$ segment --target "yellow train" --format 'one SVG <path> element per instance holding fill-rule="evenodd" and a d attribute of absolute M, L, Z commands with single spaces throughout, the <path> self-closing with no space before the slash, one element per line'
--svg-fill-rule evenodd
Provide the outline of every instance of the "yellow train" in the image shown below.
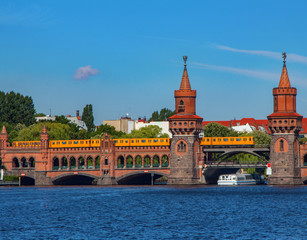
<path fill-rule="evenodd" d="M 116 147 L 137 146 L 169 146 L 170 144 L 170 139 L 168 138 L 138 138 L 136 139 L 114 139 L 113 141 Z"/>
<path fill-rule="evenodd" d="M 170 139 L 168 138 L 145 138 L 143 139 L 116 139 L 112 140 L 117 147 L 136 146 L 169 146 L 170 144 Z M 97 139 L 86 139 L 84 140 L 50 140 L 49 143 L 49 148 L 70 148 L 91 147 L 100 147 L 101 145 L 101 141 L 103 140 Z M 41 142 L 39 141 L 16 141 L 11 145 L 14 147 L 39 147 L 41 146 Z"/>
<path fill-rule="evenodd" d="M 200 145 L 205 146 L 223 146 L 252 145 L 256 144 L 253 137 L 206 137 L 200 139 Z M 169 146 L 171 142 L 171 138 L 138 138 L 136 139 L 113 139 L 114 145 L 117 147 L 127 147 L 150 146 Z M 100 147 L 102 140 L 98 139 L 87 139 L 83 140 L 49 140 L 49 148 L 69 148 L 92 147 Z M 22 148 L 31 147 L 41 147 L 41 141 L 16 141 L 12 143 L 12 147 L 18 147 Z"/>
<path fill-rule="evenodd" d="M 12 146 L 15 147 L 24 148 L 35 147 L 39 147 L 41 146 L 41 142 L 39 141 L 16 141 L 12 143 Z"/>
<path fill-rule="evenodd" d="M 201 138 L 200 145 L 205 146 L 229 146 L 248 145 L 253 145 L 255 144 L 254 137 L 249 136 L 247 137 L 209 137 Z"/>
<path fill-rule="evenodd" d="M 99 139 L 86 139 L 82 140 L 50 140 L 49 143 L 49 148 L 71 148 L 88 147 L 100 147 L 101 143 L 101 140 Z"/>

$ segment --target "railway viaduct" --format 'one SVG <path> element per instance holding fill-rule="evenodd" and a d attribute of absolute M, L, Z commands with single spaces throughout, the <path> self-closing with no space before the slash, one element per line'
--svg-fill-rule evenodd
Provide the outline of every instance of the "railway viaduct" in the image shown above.
<path fill-rule="evenodd" d="M 9 145 L 8 136 L 4 125 L 0 135 L 0 149 L 1 163 L 9 174 L 20 176 L 22 181 L 37 185 L 80 184 L 90 184 L 94 181 L 99 185 L 128 184 L 135 184 L 140 183 L 149 184 L 164 177 L 168 179 L 167 184 L 205 184 L 204 167 L 207 159 L 206 152 L 200 144 L 199 134 L 202 129 L 202 118 L 196 115 L 196 90 L 192 90 L 190 84 L 186 66 L 187 57 L 184 57 L 184 69 L 179 90 L 175 90 L 175 115 L 169 118 L 170 127 L 169 129 L 172 134 L 171 144 L 167 146 L 142 146 L 138 147 L 122 146 L 117 147 L 108 135 L 104 136 L 100 146 L 92 147 L 49 148 L 49 136 L 45 126 L 41 133 L 41 146 L 18 147 Z M 273 137 L 270 148 L 258 150 L 254 149 L 223 149 L 224 155 L 242 152 L 248 152 L 260 157 L 260 152 L 270 152 L 270 161 L 272 165 L 272 174 L 269 179 L 269 184 L 307 184 L 307 145 L 299 145 L 298 134 L 301 128 L 302 116 L 296 113 L 296 88 L 291 87 L 287 71 L 285 59 L 278 88 L 273 88 L 274 106 L 274 112 L 268 116 L 269 128 Z"/>

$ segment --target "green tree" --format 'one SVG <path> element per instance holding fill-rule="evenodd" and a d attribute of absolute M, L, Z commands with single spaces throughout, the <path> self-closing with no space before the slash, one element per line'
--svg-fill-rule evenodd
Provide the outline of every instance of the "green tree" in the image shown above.
<path fill-rule="evenodd" d="M 42 117 L 47 116 L 43 113 L 38 113 L 34 114 L 34 117 Z"/>
<path fill-rule="evenodd" d="M 84 121 L 86 125 L 89 132 L 95 131 L 93 130 L 95 129 L 94 120 L 92 106 L 91 104 L 87 105 L 86 105 L 83 110 L 82 117 L 82 121 Z"/>
<path fill-rule="evenodd" d="M 159 127 L 155 125 L 151 125 L 143 127 L 138 130 L 132 130 L 131 133 L 126 135 L 125 137 L 130 138 L 153 138 L 166 137 L 166 135 L 164 134 L 162 134 L 162 128 Z M 167 136 L 168 138 L 168 135 Z"/>
<path fill-rule="evenodd" d="M 149 121 L 167 121 L 169 117 L 173 116 L 175 113 L 175 111 L 171 111 L 171 110 L 167 108 L 164 108 L 159 111 L 161 112 L 155 111 L 153 112 L 151 118 L 150 117 Z"/>
<path fill-rule="evenodd" d="M 108 134 L 112 137 L 110 138 L 121 138 L 126 135 L 124 132 L 120 131 L 116 131 L 115 127 L 105 124 L 104 125 L 100 125 L 95 132 L 92 133 L 92 138 L 94 138 L 98 139 L 103 137 L 103 135 L 107 133 Z"/>
<path fill-rule="evenodd" d="M 34 105 L 31 97 L 25 96 L 19 93 L 16 94 L 16 93 L 12 91 L 10 92 L 5 94 L 4 92 L 0 92 L 0 122 L 7 122 L 13 124 L 22 123 L 28 126 L 34 123 L 35 121 L 34 115 L 35 113 Z"/>
<path fill-rule="evenodd" d="M 70 136 L 70 129 L 69 125 L 62 124 L 62 123 L 51 122 L 47 121 L 49 122 L 45 122 L 48 134 L 49 134 L 49 139 L 52 140 L 66 140 L 71 139 Z M 21 130 L 18 134 L 17 139 L 20 141 L 39 141 L 40 139 L 40 135 L 44 124 L 43 122 L 39 122 Z"/>
<path fill-rule="evenodd" d="M 213 122 L 212 123 L 208 123 L 204 128 L 204 137 L 237 137 L 238 135 L 238 133 L 232 129 L 224 126 L 220 124 Z"/>

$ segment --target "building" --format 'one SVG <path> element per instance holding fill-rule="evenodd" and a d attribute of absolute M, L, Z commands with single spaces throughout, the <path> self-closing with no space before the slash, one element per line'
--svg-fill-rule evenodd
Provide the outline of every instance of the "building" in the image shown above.
<path fill-rule="evenodd" d="M 131 131 L 135 129 L 135 121 L 130 118 L 132 117 L 125 116 L 127 117 L 122 117 L 118 120 L 105 120 L 103 121 L 103 125 L 107 125 L 112 126 L 114 127 L 116 131 L 120 131 L 124 132 L 128 134 L 132 132 Z"/>
<path fill-rule="evenodd" d="M 76 111 L 76 116 L 67 115 L 66 117 L 71 123 L 75 123 L 80 129 L 84 129 L 87 130 L 87 127 L 84 121 L 82 121 L 80 116 L 79 114 L 79 110 Z M 40 121 L 55 121 L 56 117 L 57 116 L 53 116 L 48 115 L 40 117 L 35 117 L 35 118 L 37 122 Z"/>
<path fill-rule="evenodd" d="M 161 128 L 162 130 L 161 134 L 168 134 L 170 138 L 171 136 L 171 134 L 169 130 L 169 122 L 167 121 L 150 121 L 152 122 L 140 121 L 139 120 L 135 122 L 135 130 L 138 130 L 143 127 L 150 126 L 157 126 Z"/>

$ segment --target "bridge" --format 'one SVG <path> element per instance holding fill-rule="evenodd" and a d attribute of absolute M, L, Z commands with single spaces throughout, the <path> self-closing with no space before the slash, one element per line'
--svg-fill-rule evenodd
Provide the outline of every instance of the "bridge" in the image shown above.
<path fill-rule="evenodd" d="M 32 143 L 21 142 L 11 145 L 8 140 L 8 134 L 4 125 L 0 137 L 0 161 L 7 173 L 19 176 L 25 181 L 39 185 L 78 184 L 82 183 L 89 184 L 95 183 L 100 185 L 117 184 L 134 184 L 141 183 L 151 184 L 161 178 L 169 178 L 168 184 L 200 184 L 213 182 L 217 175 L 228 172 L 234 172 L 241 168 L 265 168 L 269 158 L 273 169 L 269 184 L 300 184 L 307 181 L 307 145 L 300 147 L 298 136 L 302 126 L 302 116 L 296 113 L 296 89 L 291 87 L 285 63 L 282 72 L 279 87 L 273 89 L 274 103 L 274 113 L 268 116 L 268 127 L 272 134 L 272 140 L 270 146 L 255 146 L 251 137 L 244 137 L 240 140 L 232 137 L 227 139 L 217 138 L 200 139 L 199 134 L 203 129 L 202 123 L 203 119 L 196 114 L 196 90 L 192 90 L 187 72 L 186 63 L 188 57 L 184 56 L 184 69 L 179 90 L 175 90 L 175 114 L 169 118 L 169 130 L 172 134 L 172 139 L 119 139 L 113 142 L 107 134 L 101 139 L 65 140 L 50 140 L 45 125 L 40 136 L 40 140 Z M 237 161 L 234 156 L 241 153 L 250 154 L 257 157 L 258 161 L 249 162 Z M 238 144 L 243 141 L 248 144 Z"/>

